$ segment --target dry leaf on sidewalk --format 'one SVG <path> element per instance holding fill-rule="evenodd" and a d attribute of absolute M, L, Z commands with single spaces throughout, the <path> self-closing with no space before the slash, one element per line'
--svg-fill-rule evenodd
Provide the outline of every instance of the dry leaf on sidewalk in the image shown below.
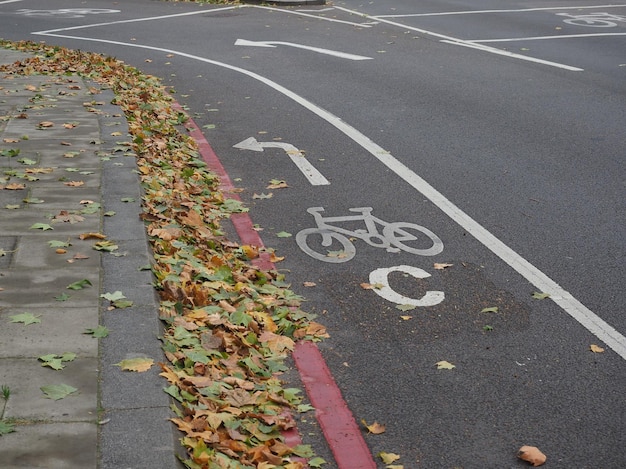
<path fill-rule="evenodd" d="M 537 447 L 531 446 L 522 446 L 518 452 L 518 458 L 528 462 L 534 467 L 540 466 L 544 464 L 547 458 Z"/>

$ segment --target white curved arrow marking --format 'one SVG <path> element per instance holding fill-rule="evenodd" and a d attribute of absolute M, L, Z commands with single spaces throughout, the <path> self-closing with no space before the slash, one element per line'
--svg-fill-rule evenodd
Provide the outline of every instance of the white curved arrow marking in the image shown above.
<path fill-rule="evenodd" d="M 291 144 L 282 142 L 259 142 L 253 137 L 251 137 L 233 146 L 235 148 L 260 152 L 264 152 L 264 148 L 282 148 L 290 158 L 309 181 L 313 185 L 330 185 L 330 182 L 304 157 L 303 152 Z"/>
<path fill-rule="evenodd" d="M 373 58 L 326 49 L 308 46 L 294 43 L 275 41 L 253 41 L 241 39 L 236 39 L 235 45 L 245 46 L 264 47 L 274 48 L 280 45 L 303 49 L 337 57 L 352 60 L 370 60 Z"/>

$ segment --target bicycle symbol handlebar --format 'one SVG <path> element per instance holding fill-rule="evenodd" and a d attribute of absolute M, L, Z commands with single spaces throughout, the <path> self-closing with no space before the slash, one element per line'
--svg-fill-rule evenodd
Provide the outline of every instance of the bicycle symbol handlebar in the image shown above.
<path fill-rule="evenodd" d="M 314 217 L 317 227 L 304 229 L 297 233 L 296 240 L 298 245 L 305 253 L 314 258 L 325 262 L 336 263 L 347 262 L 355 256 L 356 250 L 351 238 L 361 239 L 373 247 L 385 248 L 389 252 L 396 252 L 403 251 L 422 256 L 433 256 L 442 252 L 443 248 L 443 243 L 437 235 L 423 226 L 406 222 L 399 222 L 389 223 L 372 215 L 372 207 L 366 207 L 350 208 L 349 211 L 359 214 L 340 217 L 322 217 L 323 207 L 312 207 L 306 210 Z M 366 229 L 351 230 L 333 225 L 335 223 L 352 222 L 363 221 Z M 333 242 L 340 249 L 318 252 L 324 248 L 333 247 Z M 382 232 L 378 229 L 377 225 L 382 226 Z"/>

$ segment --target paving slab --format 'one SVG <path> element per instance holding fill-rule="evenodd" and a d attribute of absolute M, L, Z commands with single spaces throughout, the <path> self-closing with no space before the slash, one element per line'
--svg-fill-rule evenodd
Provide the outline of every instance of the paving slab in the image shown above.
<path fill-rule="evenodd" d="M 1 417 L 15 423 L 15 432 L 0 436 L 0 468 L 165 469 L 182 468 L 176 457 L 178 433 L 170 421 L 170 397 L 162 391 L 166 384 L 157 365 L 145 373 L 124 372 L 117 364 L 123 359 L 143 356 L 164 362 L 159 340 L 161 328 L 158 303 L 149 266 L 151 256 L 141 215 L 141 190 L 134 155 L 130 150 L 127 123 L 120 109 L 112 104 L 113 93 L 78 77 L 56 76 L 0 76 L 0 168 L 0 384 L 11 390 Z M 58 371 L 44 366 L 38 356 L 73 352 L 77 356 Z M 60 400 L 47 399 L 40 387 L 64 383 L 79 390 Z M 103 233 L 119 247 L 113 252 L 93 250 L 98 239 L 79 239 L 81 233 Z M 112 309 L 102 294 L 119 290 L 133 303 L 130 308 Z M 9 63 L 31 55 L 0 49 L 0 63 Z M 30 324 L 12 322 L 12 316 L 28 312 L 41 322 Z M 109 335 L 99 340 L 84 332 L 100 325 L 109 328 Z M 67 289 L 72 283 L 88 281 L 81 289 Z M 60 252 L 50 241 L 67 242 Z"/>

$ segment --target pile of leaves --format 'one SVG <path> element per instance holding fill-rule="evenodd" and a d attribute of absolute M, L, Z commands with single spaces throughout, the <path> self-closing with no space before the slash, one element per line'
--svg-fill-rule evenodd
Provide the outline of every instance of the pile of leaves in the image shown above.
<path fill-rule="evenodd" d="M 299 308 L 302 299 L 289 289 L 283 277 L 274 271 L 260 270 L 249 261 L 259 253 L 256 247 L 238 245 L 227 240 L 220 229 L 220 221 L 232 212 L 244 210 L 239 202 L 226 198 L 219 190 L 217 177 L 208 170 L 198 154 L 195 141 L 180 130 L 187 118 L 185 114 L 172 108 L 172 100 L 158 79 L 148 76 L 116 59 L 95 54 L 27 42 L 16 43 L 0 42 L 0 46 L 35 53 L 31 58 L 0 68 L 2 72 L 20 74 L 76 74 L 111 88 L 128 122 L 143 188 L 143 216 L 154 253 L 153 274 L 161 300 L 159 314 L 164 322 L 163 347 L 169 363 L 161 365 L 162 375 L 169 381 L 165 391 L 175 399 L 173 421 L 183 433 L 182 443 L 189 455 L 183 462 L 190 468 L 233 468 L 248 467 L 297 469 L 304 466 L 303 458 L 313 457 L 309 446 L 288 447 L 281 432 L 294 426 L 292 412 L 311 408 L 303 403 L 299 389 L 285 388 L 278 375 L 286 369 L 285 360 L 297 340 L 318 340 L 326 336 L 324 328 Z M 323 461 L 315 457 L 308 465 L 317 466 Z"/>

